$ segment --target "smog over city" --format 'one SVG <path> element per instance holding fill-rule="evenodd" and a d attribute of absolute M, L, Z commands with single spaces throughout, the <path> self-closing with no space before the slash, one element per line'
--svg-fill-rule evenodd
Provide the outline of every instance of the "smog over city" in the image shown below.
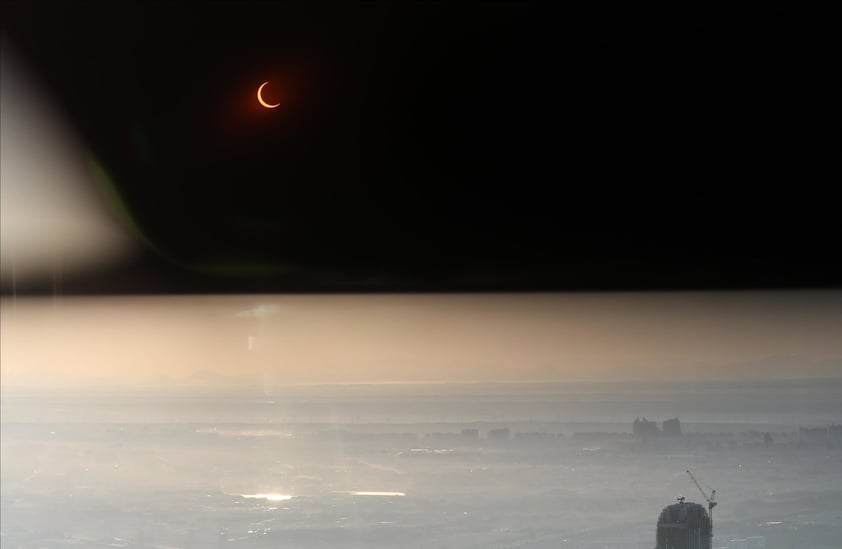
<path fill-rule="evenodd" d="M 837 291 L 616 294 L 243 296 L 142 298 L 44 298 L 3 300 L 2 496 L 3 546 L 176 547 L 654 547 L 657 515 L 679 497 L 700 504 L 716 489 L 712 547 L 832 547 L 842 534 L 842 439 L 842 385 L 838 328 L 842 323 L 842 301 Z"/>

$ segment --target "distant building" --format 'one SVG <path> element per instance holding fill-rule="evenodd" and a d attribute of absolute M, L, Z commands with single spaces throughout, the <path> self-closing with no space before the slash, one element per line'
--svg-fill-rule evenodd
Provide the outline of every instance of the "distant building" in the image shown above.
<path fill-rule="evenodd" d="M 799 428 L 799 443 L 808 445 L 817 444 L 823 444 L 828 442 L 828 436 L 829 430 L 826 428 Z"/>
<path fill-rule="evenodd" d="M 488 431 L 488 439 L 506 440 L 511 438 L 511 433 L 509 428 L 498 428 L 496 429 L 492 429 Z"/>
<path fill-rule="evenodd" d="M 633 433 L 638 436 L 645 437 L 657 436 L 661 433 L 655 421 L 648 421 L 645 417 L 641 419 L 637 418 L 633 423 Z"/>
<path fill-rule="evenodd" d="M 479 430 L 474 428 L 467 429 L 462 429 L 461 434 L 462 438 L 471 439 L 479 439 Z"/>
<path fill-rule="evenodd" d="M 657 522 L 656 541 L 656 549 L 711 549 L 712 539 L 712 523 L 707 511 L 702 505 L 690 502 L 685 502 L 682 497 L 679 502 L 665 507 L 661 513 Z"/>
<path fill-rule="evenodd" d="M 671 436 L 681 436 L 681 428 L 680 421 L 676 418 L 672 418 L 664 421 L 662 425 L 662 431 L 664 435 Z"/>

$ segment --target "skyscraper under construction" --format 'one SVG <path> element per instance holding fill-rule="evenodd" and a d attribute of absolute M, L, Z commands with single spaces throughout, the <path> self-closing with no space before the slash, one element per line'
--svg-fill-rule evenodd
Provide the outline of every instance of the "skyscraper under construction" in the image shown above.
<path fill-rule="evenodd" d="M 679 498 L 678 502 L 664 508 L 658 520 L 656 538 L 656 549 L 711 549 L 712 539 L 712 521 L 706 509 L 701 505 L 690 502 L 685 502 L 683 498 Z"/>

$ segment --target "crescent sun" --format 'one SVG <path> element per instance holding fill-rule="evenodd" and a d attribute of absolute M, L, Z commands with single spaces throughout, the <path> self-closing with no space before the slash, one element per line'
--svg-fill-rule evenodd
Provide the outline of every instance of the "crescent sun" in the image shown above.
<path fill-rule="evenodd" d="M 259 86 L 256 93 L 258 101 L 263 107 L 268 108 L 274 108 L 278 107 L 281 103 L 271 104 L 266 102 L 262 97 L 262 91 L 265 86 L 270 82 L 266 81 Z"/>

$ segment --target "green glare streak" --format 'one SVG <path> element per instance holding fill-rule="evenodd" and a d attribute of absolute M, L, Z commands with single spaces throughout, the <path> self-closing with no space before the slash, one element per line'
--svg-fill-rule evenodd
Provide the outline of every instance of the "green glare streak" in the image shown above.
<path fill-rule="evenodd" d="M 150 249 L 162 256 L 166 256 L 148 237 L 133 217 L 115 186 L 102 165 L 93 158 L 88 156 L 88 167 L 92 174 L 95 185 L 98 191 L 117 218 L 132 235 Z"/>
<path fill-rule="evenodd" d="M 137 222 L 126 205 L 125 201 L 102 165 L 92 157 L 88 157 L 88 166 L 92 174 L 95 185 L 98 191 L 119 221 L 134 237 L 150 250 L 166 261 L 182 268 L 209 275 L 222 276 L 239 276 L 262 277 L 278 275 L 294 270 L 296 266 L 276 263 L 263 263 L 237 262 L 194 264 L 186 263 L 166 253 L 163 249 L 150 239 Z"/>

